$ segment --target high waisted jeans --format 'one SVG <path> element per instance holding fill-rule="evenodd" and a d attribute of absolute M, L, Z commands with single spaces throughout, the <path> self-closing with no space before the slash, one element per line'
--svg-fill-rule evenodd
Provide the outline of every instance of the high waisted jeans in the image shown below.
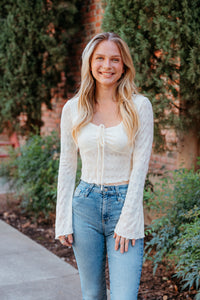
<path fill-rule="evenodd" d="M 109 186 L 103 186 L 103 190 L 99 185 L 91 184 L 81 181 L 75 191 L 73 199 L 73 220 L 74 240 L 73 247 L 78 266 L 80 276 L 83 300 L 106 300 L 105 263 L 107 253 L 109 266 L 110 282 L 110 290 L 111 300 L 136 300 L 140 282 L 143 258 L 143 239 L 137 239 L 134 247 L 129 241 L 128 252 L 122 253 L 115 250 L 115 240 L 113 237 L 115 227 L 121 212 L 127 191 L 128 185 Z"/>

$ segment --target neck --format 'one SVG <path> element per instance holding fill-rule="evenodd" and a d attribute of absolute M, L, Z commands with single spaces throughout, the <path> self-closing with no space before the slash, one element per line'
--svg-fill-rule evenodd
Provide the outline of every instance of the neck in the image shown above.
<path fill-rule="evenodd" d="M 115 97 L 115 89 L 114 87 L 110 88 L 112 87 L 99 86 L 96 86 L 96 99 L 98 104 L 102 103 L 102 104 L 104 103 L 108 103 L 108 101 L 114 101 Z"/>

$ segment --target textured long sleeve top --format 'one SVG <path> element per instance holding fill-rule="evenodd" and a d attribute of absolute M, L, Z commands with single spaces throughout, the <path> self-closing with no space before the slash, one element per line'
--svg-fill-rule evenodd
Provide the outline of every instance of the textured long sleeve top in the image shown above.
<path fill-rule="evenodd" d="M 121 182 L 125 181 L 129 181 L 128 189 L 121 214 L 115 229 L 117 234 L 128 239 L 138 239 L 144 237 L 143 195 L 144 185 L 149 163 L 152 148 L 153 134 L 153 115 L 151 103 L 147 98 L 141 95 L 133 95 L 133 101 L 139 115 L 140 126 L 133 147 L 129 142 L 124 126 L 122 122 L 116 126 L 106 128 L 103 124 L 98 126 L 90 122 L 82 128 L 79 133 L 76 145 L 72 137 L 72 128 L 77 120 L 78 114 L 78 98 L 68 101 L 63 108 L 61 119 L 61 150 L 58 180 L 58 185 L 56 215 L 56 238 L 62 235 L 67 235 L 73 233 L 72 214 L 72 201 L 75 184 L 75 180 L 77 165 L 77 151 L 79 148 L 82 164 L 81 179 L 89 183 L 93 183 L 103 185 Z"/>

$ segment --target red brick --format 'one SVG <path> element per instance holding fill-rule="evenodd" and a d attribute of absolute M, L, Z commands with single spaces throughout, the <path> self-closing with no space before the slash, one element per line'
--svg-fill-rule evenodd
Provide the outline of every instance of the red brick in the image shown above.
<path fill-rule="evenodd" d="M 95 22 L 97 18 L 96 17 L 95 15 L 94 17 L 92 17 L 88 18 L 88 22 L 93 23 L 91 22 Z"/>
<path fill-rule="evenodd" d="M 89 7 L 90 9 L 91 10 L 89 11 L 94 10 L 96 9 L 96 5 L 94 4 Z"/>

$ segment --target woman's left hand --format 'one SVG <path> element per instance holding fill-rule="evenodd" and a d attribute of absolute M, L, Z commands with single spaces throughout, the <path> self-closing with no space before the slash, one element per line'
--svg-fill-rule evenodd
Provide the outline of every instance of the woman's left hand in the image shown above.
<path fill-rule="evenodd" d="M 120 245 L 120 252 L 123 253 L 128 251 L 129 242 L 130 240 L 125 238 L 118 235 L 114 232 L 114 234 L 113 238 L 115 238 L 115 248 L 116 252 L 119 248 Z M 134 246 L 135 244 L 135 239 L 132 239 L 131 241 L 131 245 Z"/>

